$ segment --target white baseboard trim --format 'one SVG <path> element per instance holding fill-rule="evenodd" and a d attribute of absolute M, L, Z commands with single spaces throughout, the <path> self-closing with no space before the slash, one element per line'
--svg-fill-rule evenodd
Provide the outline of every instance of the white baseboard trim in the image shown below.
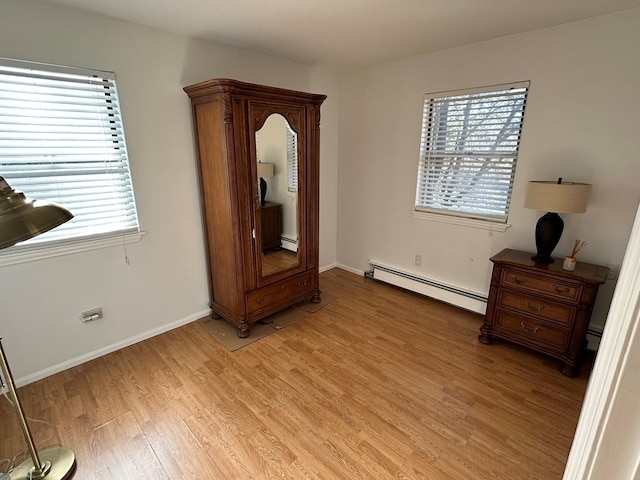
<path fill-rule="evenodd" d="M 200 312 L 196 312 L 188 316 L 157 328 L 142 333 L 77 357 L 68 360 L 14 380 L 17 388 L 34 382 L 81 364 L 121 349 L 147 339 L 174 329 L 197 320 L 210 314 L 210 310 L 205 310 Z M 330 270 L 337 267 L 357 273 L 361 274 L 364 272 L 358 272 L 336 263 L 334 263 L 319 268 L 320 273 Z M 0 395 L 4 391 L 0 386 Z"/>
<path fill-rule="evenodd" d="M 362 270 L 356 269 L 347 265 L 346 265 L 338 263 L 334 265 L 336 266 L 335 267 L 358 275 L 363 276 L 365 272 Z"/>
<path fill-rule="evenodd" d="M 158 335 L 192 322 L 211 314 L 209 309 L 202 311 L 193 313 L 183 318 L 137 335 L 101 348 L 83 355 L 71 359 L 14 380 L 17 387 L 23 386 L 89 361 Z"/>
<path fill-rule="evenodd" d="M 324 272 L 332 269 L 337 267 L 338 266 L 336 263 L 332 263 L 332 264 L 320 267 L 319 268 L 319 273 L 323 273 Z"/>

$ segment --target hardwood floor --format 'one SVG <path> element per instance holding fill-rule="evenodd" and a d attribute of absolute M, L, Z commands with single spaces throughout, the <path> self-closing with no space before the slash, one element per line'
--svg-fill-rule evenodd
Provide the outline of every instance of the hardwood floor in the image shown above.
<path fill-rule="evenodd" d="M 27 416 L 55 424 L 56 428 L 31 422 L 38 448 L 59 443 L 74 450 L 78 459 L 76 479 L 350 479 L 561 479 L 586 386 L 590 362 L 586 361 L 577 379 L 560 374 L 557 361 L 503 342 L 488 346 L 477 342 L 481 316 L 336 269 L 321 274 L 321 288 L 336 299 L 299 322 L 235 352 L 229 352 L 195 322 L 21 388 L 19 392 Z M 0 398 L 1 458 L 12 457 L 23 445 L 9 403 Z"/>
<path fill-rule="evenodd" d="M 262 274 L 265 276 L 296 266 L 298 263 L 298 256 L 297 252 L 290 251 L 286 249 L 282 248 L 278 250 L 268 250 L 262 253 Z"/>

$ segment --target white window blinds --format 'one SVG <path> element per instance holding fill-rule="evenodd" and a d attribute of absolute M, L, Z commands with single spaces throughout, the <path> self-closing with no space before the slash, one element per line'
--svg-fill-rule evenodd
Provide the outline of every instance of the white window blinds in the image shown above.
<path fill-rule="evenodd" d="M 529 82 L 520 82 L 515 84 L 501 85 L 479 89 L 425 95 L 424 104 L 421 146 L 416 199 L 416 210 L 457 215 L 505 223 L 507 220 Z"/>
<path fill-rule="evenodd" d="M 71 221 L 28 242 L 33 243 L 55 240 L 89 237 L 103 234 L 138 231 L 138 221 L 114 74 L 0 59 L 0 173 L 14 189 L 22 191 L 29 197 L 52 201 L 69 209 L 75 215 Z"/>
<path fill-rule="evenodd" d="M 286 139 L 287 161 L 287 183 L 289 192 L 296 192 L 297 190 L 298 177 L 297 150 L 297 134 L 291 128 L 287 121 L 286 130 Z"/>

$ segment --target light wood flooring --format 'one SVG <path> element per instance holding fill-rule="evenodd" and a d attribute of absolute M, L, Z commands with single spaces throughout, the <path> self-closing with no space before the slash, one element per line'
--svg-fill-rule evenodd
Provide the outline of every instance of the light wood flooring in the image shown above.
<path fill-rule="evenodd" d="M 261 258 L 262 264 L 262 272 L 263 276 L 267 276 L 295 266 L 298 264 L 298 256 L 297 252 L 290 251 L 286 249 L 282 248 L 278 250 L 268 250 L 263 253 Z"/>
<path fill-rule="evenodd" d="M 591 363 L 586 361 L 577 379 L 561 375 L 557 361 L 506 343 L 483 345 L 476 340 L 482 317 L 337 269 L 321 274 L 321 289 L 337 298 L 316 313 L 236 352 L 229 352 L 195 322 L 21 388 L 19 392 L 28 417 L 49 421 L 58 428 L 32 422 L 38 448 L 59 443 L 74 450 L 79 460 L 75 480 L 178 479 L 465 479 L 552 480 L 561 478 L 574 433 Z M 0 397 L 0 458 L 11 457 L 23 446 L 9 403 Z"/>

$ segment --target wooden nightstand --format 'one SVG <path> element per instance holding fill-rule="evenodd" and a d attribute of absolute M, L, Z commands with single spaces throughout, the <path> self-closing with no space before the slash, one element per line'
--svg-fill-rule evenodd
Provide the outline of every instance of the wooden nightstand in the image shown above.
<path fill-rule="evenodd" d="M 480 330 L 479 341 L 486 344 L 491 344 L 495 337 L 519 344 L 561 360 L 561 372 L 568 376 L 576 376 L 586 343 L 586 333 L 599 285 L 605 282 L 609 271 L 608 267 L 578 262 L 573 273 L 562 269 L 562 259 L 557 259 L 551 264 L 541 264 L 533 261 L 529 252 L 505 249 L 490 259 L 494 264 L 485 320 Z"/>
<path fill-rule="evenodd" d="M 281 247 L 282 215 L 282 208 L 281 204 L 271 202 L 267 202 L 260 208 L 261 216 L 261 230 L 262 240 L 261 245 L 263 251 L 271 249 L 278 249 Z"/>

